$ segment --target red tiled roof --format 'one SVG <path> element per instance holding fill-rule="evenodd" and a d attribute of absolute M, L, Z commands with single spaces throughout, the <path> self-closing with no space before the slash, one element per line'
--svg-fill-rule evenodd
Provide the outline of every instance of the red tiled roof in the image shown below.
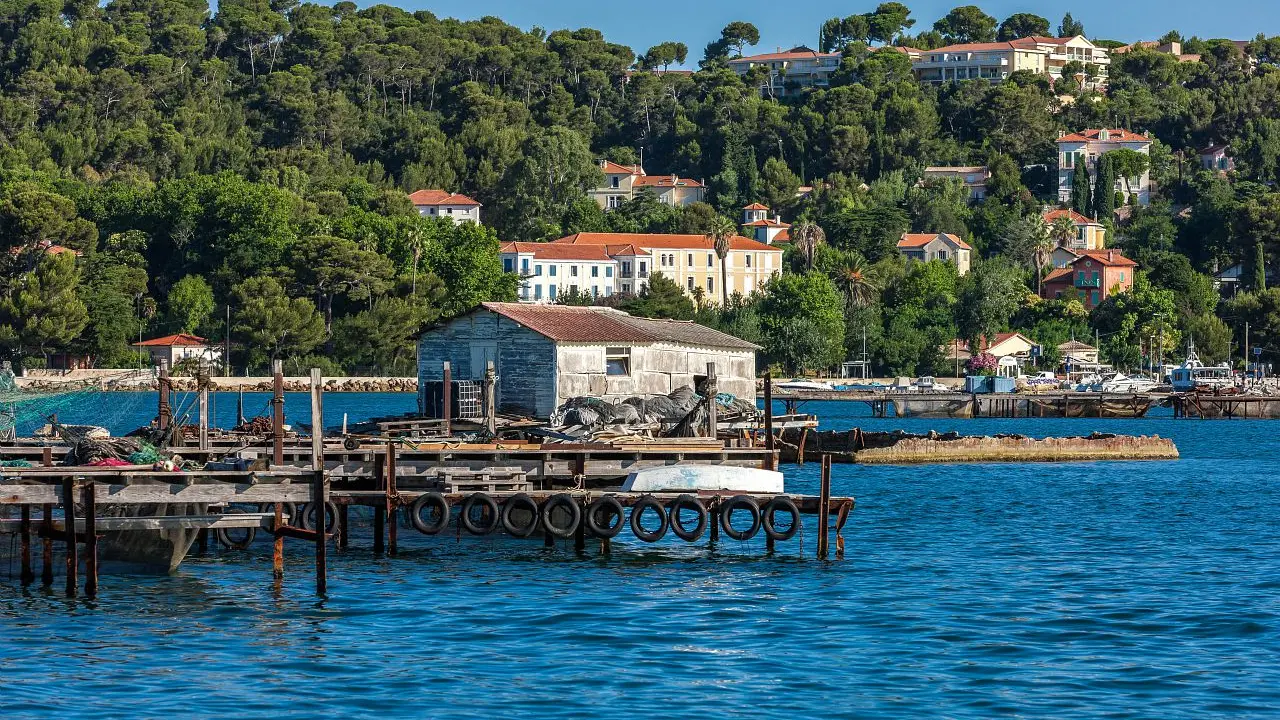
<path fill-rule="evenodd" d="M 756 345 L 727 334 L 688 321 L 662 320 L 635 317 L 610 308 L 545 305 L 530 305 L 518 303 L 484 303 L 481 307 L 504 317 L 554 341 L 588 343 L 646 343 L 665 342 L 677 344 L 735 349 L 757 349 Z"/>
<path fill-rule="evenodd" d="M 1094 220 L 1089 218 L 1071 209 L 1056 209 L 1043 213 L 1043 219 L 1047 222 L 1052 222 L 1060 217 L 1069 217 L 1075 224 L 1099 224 Z"/>
<path fill-rule="evenodd" d="M 416 206 L 466 205 L 480 206 L 480 203 L 464 195 L 436 189 L 423 189 L 409 195 L 409 199 Z"/>
<path fill-rule="evenodd" d="M 645 175 L 643 168 L 638 165 L 634 166 L 629 166 L 623 165 L 606 160 L 601 161 L 601 169 L 606 174 Z"/>
<path fill-rule="evenodd" d="M 904 233 L 898 242 L 897 247 L 901 249 L 916 248 L 922 247 L 936 238 L 940 236 L 946 237 L 960 249 L 971 250 L 972 248 L 966 243 L 955 235 L 944 233 Z"/>
<path fill-rule="evenodd" d="M 738 58 L 730 60 L 730 64 L 739 63 L 782 61 L 788 61 L 802 59 L 835 58 L 842 56 L 839 52 L 821 53 L 811 50 L 793 51 L 769 53 Z"/>
<path fill-rule="evenodd" d="M 695 180 L 669 175 L 646 175 L 635 178 L 634 185 L 640 187 L 692 187 L 699 188 L 703 187 L 702 183 Z"/>
<path fill-rule="evenodd" d="M 533 255 L 535 259 L 553 260 L 609 261 L 610 257 L 605 246 L 580 245 L 566 245 L 551 243 L 509 242 L 501 246 L 500 251 L 504 253 L 528 253 Z"/>
<path fill-rule="evenodd" d="M 632 256 L 643 257 L 652 255 L 648 251 L 641 248 L 637 248 L 634 244 L 626 244 L 624 245 L 606 245 L 606 252 L 611 256 Z"/>
<path fill-rule="evenodd" d="M 761 210 L 766 211 L 770 209 L 768 207 L 760 203 L 756 202 L 746 206 L 741 209 L 751 211 Z"/>
<path fill-rule="evenodd" d="M 758 220 L 743 224 L 743 227 L 766 227 L 791 228 L 791 224 L 767 219 L 762 220 Z"/>
<path fill-rule="evenodd" d="M 194 347 L 207 345 L 206 339 L 193 335 L 184 333 L 180 333 L 131 344 L 136 347 L 172 347 L 177 346 Z"/>
<path fill-rule="evenodd" d="M 1123 266 L 1137 266 L 1136 262 L 1122 255 L 1120 252 L 1112 250 L 1084 250 L 1079 252 L 1080 256 L 1075 262 L 1080 262 L 1084 260 L 1091 260 L 1106 266 L 1116 267 Z"/>
<path fill-rule="evenodd" d="M 704 235 L 609 233 L 579 233 L 552 241 L 558 244 L 568 243 L 598 245 L 633 245 L 638 248 L 653 248 L 683 250 L 713 250 L 713 242 Z M 777 248 L 742 236 L 734 236 L 729 243 L 732 250 L 773 251 L 778 252 Z"/>
<path fill-rule="evenodd" d="M 958 173 L 962 174 L 982 172 L 988 172 L 988 166 L 931 166 L 925 168 L 923 172 L 928 173 Z"/>
<path fill-rule="evenodd" d="M 1122 129 L 1108 129 L 1109 135 L 1108 142 L 1151 142 L 1150 137 Z M 1087 129 L 1076 133 L 1066 135 L 1057 139 L 1057 143 L 1097 141 L 1101 129 Z"/>
<path fill-rule="evenodd" d="M 1054 268 L 1043 280 L 1041 285 L 1046 285 L 1060 280 L 1068 282 L 1073 271 L 1069 266 L 1065 268 Z"/>

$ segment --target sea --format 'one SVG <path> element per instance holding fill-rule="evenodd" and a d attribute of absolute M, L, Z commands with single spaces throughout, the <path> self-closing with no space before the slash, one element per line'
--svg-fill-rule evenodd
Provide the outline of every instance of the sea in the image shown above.
<path fill-rule="evenodd" d="M 368 527 L 354 527 L 348 551 L 331 550 L 328 596 L 315 596 L 310 545 L 286 542 L 286 580 L 273 586 L 269 544 L 192 555 L 175 576 L 105 575 L 96 601 L 19 585 L 14 563 L 0 569 L 0 712 L 4 717 L 467 718 L 1255 718 L 1280 716 L 1280 422 L 1179 420 L 1161 412 L 1144 419 L 876 419 L 859 403 L 813 402 L 802 409 L 820 415 L 823 428 L 1077 435 L 1097 431 L 1171 436 L 1182 453 L 1179 461 L 864 467 L 835 465 L 832 490 L 856 497 L 843 559 L 817 560 L 812 529 L 767 554 L 763 540 L 688 544 L 669 537 L 651 546 L 621 535 L 609 556 L 507 537 L 425 536 L 403 529 L 398 557 L 374 557 Z M 143 424 L 154 414 L 155 393 L 110 393 L 60 412 L 61 421 L 106 424 L 117 433 Z M 329 425 L 414 409 L 408 394 L 329 394 L 323 408 Z M 790 492 L 817 492 L 818 463 L 785 467 Z M 224 426 L 236 417 L 236 396 L 219 394 L 214 416 Z M 306 395 L 287 397 L 289 420 L 309 421 Z M 266 395 L 246 395 L 246 415 L 265 413 Z"/>

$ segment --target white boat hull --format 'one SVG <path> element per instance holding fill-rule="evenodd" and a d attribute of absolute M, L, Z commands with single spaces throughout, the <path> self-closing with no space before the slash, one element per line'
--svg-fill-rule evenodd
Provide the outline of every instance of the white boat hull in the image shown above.
<path fill-rule="evenodd" d="M 671 492 L 734 491 L 763 494 L 783 492 L 784 476 L 779 472 L 760 469 L 710 465 L 673 465 L 664 467 L 648 468 L 631 473 L 621 487 L 624 492 Z"/>

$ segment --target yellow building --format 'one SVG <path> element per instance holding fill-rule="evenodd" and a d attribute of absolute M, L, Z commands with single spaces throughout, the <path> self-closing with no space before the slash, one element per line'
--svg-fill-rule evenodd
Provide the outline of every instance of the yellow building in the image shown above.
<path fill-rule="evenodd" d="M 1078 62 L 1086 68 L 1092 68 L 1094 79 L 1091 83 L 1082 75 L 1075 78 L 1090 85 L 1104 85 L 1110 63 L 1107 49 L 1096 46 L 1083 36 L 1066 38 L 1028 37 L 1006 42 L 956 44 L 931 50 L 917 50 L 913 48 L 899 48 L 913 60 L 913 69 L 919 79 L 926 82 L 957 82 L 979 79 L 998 82 L 1008 78 L 1011 73 L 1021 71 L 1044 75 L 1055 81 L 1061 78 L 1064 67 L 1070 62 Z"/>
<path fill-rule="evenodd" d="M 711 240 L 702 235 L 610 233 L 580 233 L 553 241 L 557 244 L 571 244 L 605 246 L 608 253 L 618 261 L 616 288 L 619 293 L 640 293 L 653 273 L 660 273 L 673 280 L 691 296 L 699 288 L 708 300 L 717 301 L 721 299 L 721 266 Z M 746 295 L 759 289 L 782 268 L 782 250 L 746 237 L 736 236 L 731 240 L 729 253 L 725 260 L 728 295 L 739 293 Z"/>

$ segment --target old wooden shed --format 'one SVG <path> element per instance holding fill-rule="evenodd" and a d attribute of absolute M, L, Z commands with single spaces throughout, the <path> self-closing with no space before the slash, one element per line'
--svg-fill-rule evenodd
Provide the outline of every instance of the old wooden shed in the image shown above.
<path fill-rule="evenodd" d="M 705 378 L 708 362 L 715 363 L 719 391 L 753 399 L 755 393 L 756 345 L 692 322 L 635 317 L 611 308 L 531 305 L 511 303 L 487 303 L 424 332 L 418 342 L 419 403 L 426 412 L 428 387 L 441 385 L 444 361 L 449 361 L 454 381 L 481 381 L 488 361 L 493 360 L 497 374 L 496 403 L 499 411 L 546 418 L 569 397 L 590 396 L 614 402 L 630 397 L 666 394 L 682 386 L 695 386 Z"/>

